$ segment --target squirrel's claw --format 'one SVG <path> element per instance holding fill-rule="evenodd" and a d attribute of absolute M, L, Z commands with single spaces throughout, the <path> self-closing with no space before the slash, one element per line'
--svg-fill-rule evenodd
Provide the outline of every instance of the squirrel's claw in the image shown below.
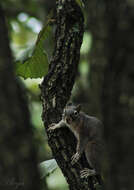
<path fill-rule="evenodd" d="M 80 172 L 81 179 L 82 178 L 87 178 L 87 177 L 96 175 L 96 171 L 93 169 L 86 168 L 84 169 Z"/>
<path fill-rule="evenodd" d="M 46 130 L 49 131 L 53 131 L 55 129 L 55 125 L 57 124 L 53 123 L 48 126 L 49 128 Z"/>
<path fill-rule="evenodd" d="M 72 156 L 71 161 L 72 159 L 71 164 L 73 165 L 79 160 L 80 156 L 81 155 L 77 152 Z"/>

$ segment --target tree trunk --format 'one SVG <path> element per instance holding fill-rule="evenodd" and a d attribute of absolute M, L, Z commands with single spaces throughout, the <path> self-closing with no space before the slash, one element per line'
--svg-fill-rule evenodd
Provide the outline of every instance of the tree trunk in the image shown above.
<path fill-rule="evenodd" d="M 41 85 L 43 106 L 43 112 L 42 117 L 44 124 L 47 130 L 49 124 L 59 122 L 61 119 L 62 113 L 65 106 L 71 95 L 71 92 L 77 72 L 77 70 L 80 54 L 80 49 L 82 41 L 84 29 L 84 22 L 82 13 L 80 7 L 76 4 L 75 0 L 64 0 L 66 1 L 58 0 L 56 5 L 57 13 L 57 27 L 56 31 L 55 38 L 56 43 L 53 56 L 51 60 L 48 75 L 44 79 Z M 69 190 L 85 190 L 94 189 L 92 179 L 84 180 L 80 178 L 80 170 L 83 168 L 88 166 L 86 159 L 83 156 L 80 160 L 74 167 L 70 163 L 72 155 L 76 152 L 76 140 L 73 135 L 68 129 L 65 128 L 57 130 L 52 133 L 48 133 L 48 141 L 51 148 L 54 156 L 66 179 L 69 185 Z"/>
<path fill-rule="evenodd" d="M 0 90 L 1 88 L 0 95 L 0 129 L 1 127 L 0 136 L 0 148 L 1 152 L 0 157 L 0 189 L 5 190 L 23 189 L 28 190 L 40 189 L 40 181 L 37 166 L 37 156 L 36 154 L 33 140 L 32 127 L 30 123 L 30 116 L 28 110 L 27 103 L 24 94 L 24 90 L 21 89 L 21 86 L 16 78 L 13 70 L 13 66 L 10 48 L 9 47 L 9 43 L 6 24 L 5 22 L 4 13 L 0 6 Z"/>
<path fill-rule="evenodd" d="M 134 18 L 133 12 L 134 12 L 134 1 L 109 1 L 105 0 L 98 2 L 97 0 L 93 0 L 89 2 L 89 22 L 90 30 L 92 34 L 93 38 L 93 44 L 90 62 L 91 62 L 91 68 L 92 76 L 91 74 L 92 86 L 91 96 L 95 102 L 97 101 L 96 111 L 101 112 L 102 109 L 105 131 L 105 135 L 107 142 L 109 153 L 110 164 L 109 174 L 106 179 L 107 187 L 108 190 L 119 189 L 130 190 L 134 189 L 133 177 L 134 175 L 134 168 L 133 164 L 134 156 L 133 144 L 134 130 L 133 125 L 134 111 L 134 62 L 133 64 L 134 56 L 134 42 L 133 44 L 134 36 L 134 28 L 133 24 Z"/>

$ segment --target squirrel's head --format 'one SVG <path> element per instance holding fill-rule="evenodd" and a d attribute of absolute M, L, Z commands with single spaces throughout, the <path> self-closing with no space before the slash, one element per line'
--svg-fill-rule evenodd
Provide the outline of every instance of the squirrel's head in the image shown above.
<path fill-rule="evenodd" d="M 78 106 L 70 105 L 70 104 L 66 106 L 63 112 L 63 113 L 62 117 L 64 121 L 68 124 L 72 124 L 71 123 L 76 121 L 78 119 L 81 108 L 81 105 L 76 105 Z"/>

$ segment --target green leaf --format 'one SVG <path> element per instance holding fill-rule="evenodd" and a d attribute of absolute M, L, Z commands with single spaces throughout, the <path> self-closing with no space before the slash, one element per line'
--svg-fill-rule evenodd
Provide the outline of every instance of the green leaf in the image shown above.
<path fill-rule="evenodd" d="M 44 42 L 47 38 L 51 31 L 51 29 L 49 25 L 47 25 L 41 30 L 39 34 L 35 45 L 30 47 L 24 51 L 18 61 L 16 61 L 16 74 L 19 76 L 21 76 L 26 79 L 27 78 L 40 78 L 46 75 L 48 71 L 48 58 L 46 53 L 44 49 Z"/>
<path fill-rule="evenodd" d="M 43 178 L 52 173 L 58 168 L 58 165 L 55 159 L 51 159 L 51 160 L 44 161 L 39 164 L 39 169 L 41 174 L 41 178 Z"/>

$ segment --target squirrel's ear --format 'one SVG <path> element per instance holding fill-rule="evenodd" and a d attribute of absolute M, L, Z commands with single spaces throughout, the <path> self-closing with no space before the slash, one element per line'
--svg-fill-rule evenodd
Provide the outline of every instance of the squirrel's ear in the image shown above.
<path fill-rule="evenodd" d="M 68 102 L 66 106 L 72 106 L 74 104 L 72 102 Z"/>
<path fill-rule="evenodd" d="M 80 112 L 81 110 L 81 106 L 82 108 L 81 104 L 77 105 L 76 108 L 77 112 Z"/>

